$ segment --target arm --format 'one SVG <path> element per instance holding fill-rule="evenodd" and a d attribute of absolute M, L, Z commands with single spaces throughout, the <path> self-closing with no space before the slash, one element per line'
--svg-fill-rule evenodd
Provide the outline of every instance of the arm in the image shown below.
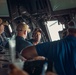
<path fill-rule="evenodd" d="M 52 54 L 52 50 L 50 50 L 51 48 L 51 43 L 49 42 L 45 42 L 47 43 L 44 43 L 33 46 L 28 47 L 23 49 L 21 53 L 22 56 L 27 59 L 31 59 L 38 56 L 43 56 L 47 58 L 48 58 L 48 55 L 50 58 L 50 54 L 52 57 L 53 52 Z"/>
<path fill-rule="evenodd" d="M 38 56 L 35 46 L 29 46 L 31 47 L 24 48 L 21 53 L 22 56 L 27 59 L 33 59 L 33 58 Z"/>
<path fill-rule="evenodd" d="M 45 75 L 59 75 L 53 72 L 49 71 L 48 73 L 47 71 Z"/>

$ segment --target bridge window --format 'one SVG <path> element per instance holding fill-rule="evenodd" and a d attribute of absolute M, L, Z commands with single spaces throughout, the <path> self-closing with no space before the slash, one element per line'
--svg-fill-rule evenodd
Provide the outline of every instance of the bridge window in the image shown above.
<path fill-rule="evenodd" d="M 59 25 L 58 26 L 58 21 L 57 20 L 55 21 L 47 21 L 47 27 L 52 41 L 59 40 L 60 39 L 59 32 L 60 31 L 62 31 L 65 27 L 65 26 L 61 24 Z"/>

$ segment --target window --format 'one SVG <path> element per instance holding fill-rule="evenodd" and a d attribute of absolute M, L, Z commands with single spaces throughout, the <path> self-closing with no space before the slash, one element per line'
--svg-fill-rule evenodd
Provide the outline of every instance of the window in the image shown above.
<path fill-rule="evenodd" d="M 9 17 L 9 12 L 7 2 L 7 0 L 0 0 L 0 17 Z"/>
<path fill-rule="evenodd" d="M 57 20 L 55 21 L 47 21 L 47 27 L 49 31 L 50 36 L 52 40 L 52 41 L 59 40 L 60 39 L 59 35 L 59 31 L 62 31 L 63 29 L 64 27 L 65 29 L 64 25 L 60 24 L 61 25 L 58 25 L 58 21 Z"/>

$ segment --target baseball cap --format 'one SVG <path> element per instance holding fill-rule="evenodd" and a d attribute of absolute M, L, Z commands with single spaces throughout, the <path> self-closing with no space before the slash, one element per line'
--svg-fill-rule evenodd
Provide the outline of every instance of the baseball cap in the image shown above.
<path fill-rule="evenodd" d="M 68 24 L 68 28 L 72 29 L 76 29 L 76 22 L 73 20 L 71 20 Z"/>
<path fill-rule="evenodd" d="M 27 30 L 27 32 L 30 32 L 31 31 L 28 25 L 23 23 L 19 23 L 17 27 L 17 31 L 22 31 Z"/>
<path fill-rule="evenodd" d="M 2 25 L 8 25 L 8 22 L 7 21 L 3 21 L 0 17 L 0 25 L 4 24 Z"/>

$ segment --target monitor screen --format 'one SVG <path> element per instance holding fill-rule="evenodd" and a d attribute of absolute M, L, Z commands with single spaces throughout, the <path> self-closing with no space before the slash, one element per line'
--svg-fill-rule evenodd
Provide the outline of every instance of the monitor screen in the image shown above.
<path fill-rule="evenodd" d="M 9 17 L 9 12 L 7 2 L 7 0 L 0 0 L 0 17 Z"/>
<path fill-rule="evenodd" d="M 76 0 L 50 0 L 53 12 L 54 11 L 55 11 L 67 9 L 76 8 Z"/>

